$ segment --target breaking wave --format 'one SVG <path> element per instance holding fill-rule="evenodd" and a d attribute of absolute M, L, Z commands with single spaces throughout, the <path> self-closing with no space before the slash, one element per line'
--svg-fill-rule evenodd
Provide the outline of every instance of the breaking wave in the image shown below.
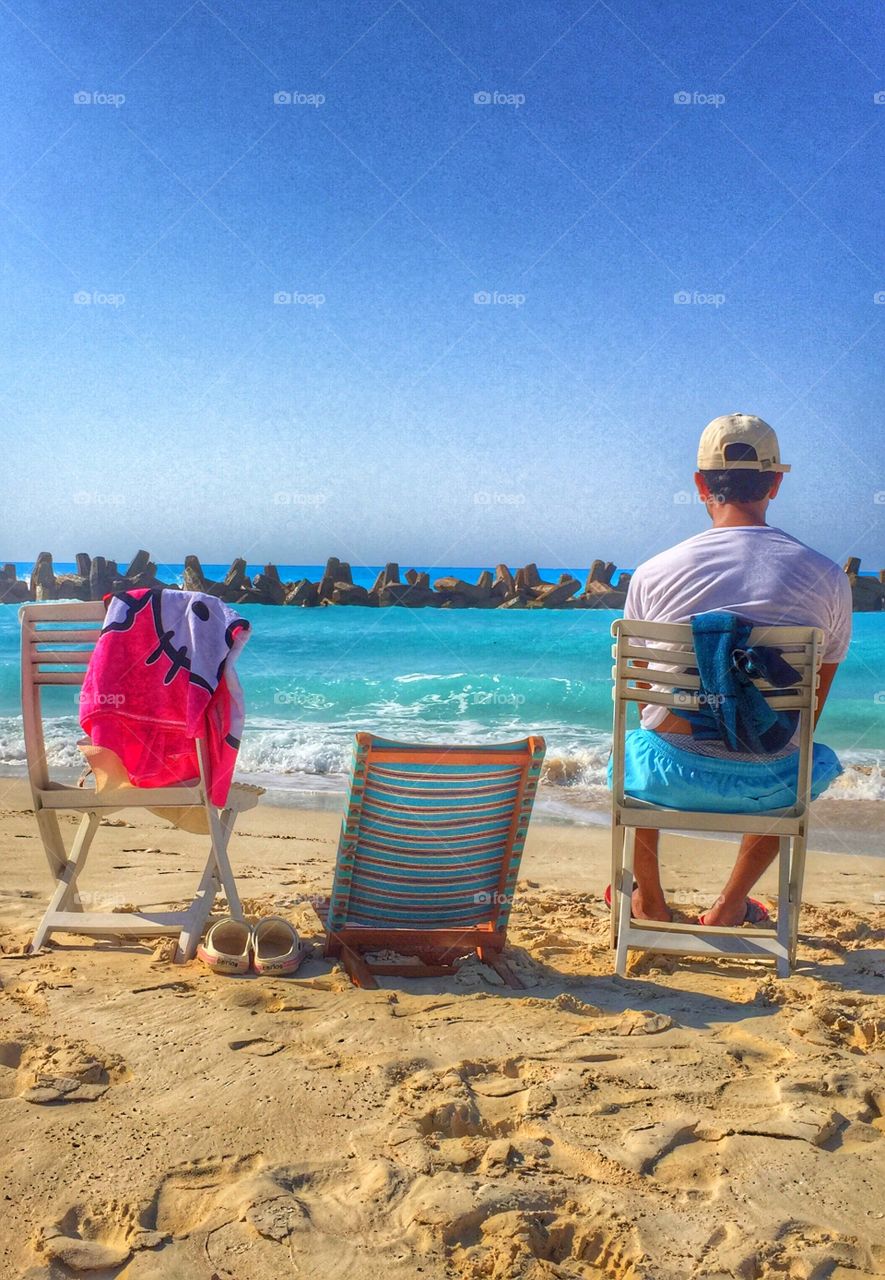
<path fill-rule="evenodd" d="M 355 727 L 368 727 L 396 738 L 399 729 L 387 724 L 316 726 L 287 724 L 283 721 L 253 720 L 246 728 L 239 756 L 238 775 L 261 778 L 265 785 L 308 790 L 320 779 L 324 787 L 344 786 L 349 772 Z M 607 804 L 606 772 L 611 740 L 599 733 L 594 741 L 577 742 L 567 733 L 543 728 L 548 744 L 542 783 L 550 789 L 567 789 L 573 799 L 601 809 Z M 827 791 L 827 800 L 885 801 L 885 752 L 842 752 L 845 773 Z M 428 726 L 414 723 L 402 727 L 403 739 L 447 742 L 506 741 L 525 734 L 525 726 L 515 724 L 490 734 L 488 726 L 469 721 L 428 732 Z M 74 717 L 47 718 L 44 728 L 47 759 L 50 767 L 68 772 L 82 769 L 82 757 L 75 743 L 81 732 Z M 0 770 L 24 774 L 26 761 L 21 717 L 0 717 Z"/>

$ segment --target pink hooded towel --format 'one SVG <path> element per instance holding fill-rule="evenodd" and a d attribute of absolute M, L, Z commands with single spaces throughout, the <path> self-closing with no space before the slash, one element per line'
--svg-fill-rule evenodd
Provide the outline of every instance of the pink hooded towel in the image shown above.
<path fill-rule="evenodd" d="M 250 624 L 217 598 L 202 593 L 142 588 L 109 596 L 105 622 L 89 663 L 81 691 L 80 725 L 94 744 L 118 754 L 133 786 L 152 788 L 191 783 L 200 777 L 196 741 L 202 738 L 208 765 L 209 798 L 219 808 L 227 801 L 244 721 L 244 702 L 234 663 L 248 636 Z"/>

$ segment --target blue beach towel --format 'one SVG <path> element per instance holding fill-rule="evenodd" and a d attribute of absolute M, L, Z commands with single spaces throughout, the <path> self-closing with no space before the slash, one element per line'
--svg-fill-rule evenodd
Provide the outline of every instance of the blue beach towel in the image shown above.
<path fill-rule="evenodd" d="M 779 751 L 789 743 L 797 728 L 798 712 L 773 710 L 753 682 L 753 678 L 762 678 L 778 688 L 786 688 L 799 682 L 802 677 L 783 657 L 777 648 L 766 646 L 747 646 L 753 623 L 731 612 L 713 611 L 694 616 L 691 623 L 701 690 L 701 707 L 697 710 L 680 710 L 680 714 L 690 723 L 693 737 L 704 740 L 719 739 L 732 751 L 764 755 Z"/>

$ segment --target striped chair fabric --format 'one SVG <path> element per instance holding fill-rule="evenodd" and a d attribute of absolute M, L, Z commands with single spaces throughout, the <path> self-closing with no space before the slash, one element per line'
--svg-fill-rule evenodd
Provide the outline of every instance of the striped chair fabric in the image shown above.
<path fill-rule="evenodd" d="M 391 930 L 391 946 L 397 929 L 505 931 L 546 746 L 540 737 L 485 747 L 430 746 L 389 741 L 367 734 L 358 734 L 350 794 L 340 842 L 327 926 L 330 932 L 363 928 Z"/>

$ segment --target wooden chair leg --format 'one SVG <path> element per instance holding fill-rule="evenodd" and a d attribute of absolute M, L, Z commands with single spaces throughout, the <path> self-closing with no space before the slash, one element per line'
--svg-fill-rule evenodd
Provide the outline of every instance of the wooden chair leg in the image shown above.
<path fill-rule="evenodd" d="M 778 860 L 778 894 L 777 937 L 785 955 L 777 957 L 776 968 L 779 977 L 788 977 L 791 971 L 790 950 L 791 906 L 791 839 L 782 835 L 779 839 Z"/>
<path fill-rule="evenodd" d="M 83 870 L 93 839 L 100 826 L 101 816 L 99 812 L 90 812 L 83 815 L 72 845 L 71 853 L 65 868 L 65 878 L 68 882 L 68 889 L 59 906 L 59 910 L 69 910 L 73 899 L 80 903 L 76 880 Z M 82 910 L 82 903 L 76 909 Z"/>
<path fill-rule="evenodd" d="M 789 892 L 790 896 L 789 907 L 789 947 L 791 968 L 795 965 L 803 889 L 807 841 L 805 834 L 794 838 L 792 842 L 792 851 Z"/>
<path fill-rule="evenodd" d="M 220 813 L 208 805 L 208 817 L 210 832 L 210 849 L 205 868 L 192 905 L 187 914 L 188 919 L 179 936 L 175 959 L 175 963 L 183 963 L 193 958 L 210 916 L 219 889 L 223 887 L 227 900 L 229 914 L 236 919 L 243 919 L 243 911 L 228 855 L 227 850 L 233 827 L 234 811 L 229 808 Z"/>
<path fill-rule="evenodd" d="M 620 881 L 623 863 L 626 833 L 626 828 L 622 825 L 613 821 L 612 826 L 612 838 L 610 880 L 611 888 L 610 927 L 610 942 L 613 950 L 617 948 L 618 934 L 618 899 L 616 889 Z"/>
<path fill-rule="evenodd" d="M 193 958 L 211 913 L 220 885 L 217 866 L 211 850 L 193 902 L 188 912 L 188 921 L 180 933 L 175 956 L 175 963 L 183 963 Z"/>
<path fill-rule="evenodd" d="M 58 881 L 63 874 L 68 858 L 60 828 L 57 812 L 37 808 L 35 812 L 35 817 L 49 867 L 54 881 Z"/>
<path fill-rule="evenodd" d="M 340 953 L 341 961 L 353 984 L 364 989 L 378 989 L 379 984 L 369 967 L 360 955 L 353 949 L 342 943 Z"/>
<path fill-rule="evenodd" d="M 479 960 L 493 969 L 503 980 L 507 986 L 517 989 L 524 989 L 524 985 L 505 960 L 500 952 L 483 946 L 476 947 L 476 953 Z"/>
<path fill-rule="evenodd" d="M 622 977 L 627 977 L 628 938 L 632 909 L 633 875 L 635 843 L 635 828 L 630 827 L 625 834 L 623 854 L 617 884 L 612 886 L 613 906 L 617 895 L 618 913 L 618 933 L 615 972 Z"/>
<path fill-rule="evenodd" d="M 76 881 L 85 864 L 92 841 L 100 823 L 100 813 L 90 812 L 83 815 L 72 845 L 71 852 L 60 870 L 55 890 L 29 947 L 32 953 L 38 952 L 51 935 L 53 918 L 59 912 L 68 910 L 82 912 L 82 905 L 77 890 Z"/>
<path fill-rule="evenodd" d="M 208 806 L 211 844 L 219 878 L 227 899 L 229 914 L 236 919 L 243 919 L 243 913 L 238 891 L 229 860 L 227 850 L 233 827 L 233 813 L 231 809 L 225 809 L 221 814 L 212 806 Z"/>

